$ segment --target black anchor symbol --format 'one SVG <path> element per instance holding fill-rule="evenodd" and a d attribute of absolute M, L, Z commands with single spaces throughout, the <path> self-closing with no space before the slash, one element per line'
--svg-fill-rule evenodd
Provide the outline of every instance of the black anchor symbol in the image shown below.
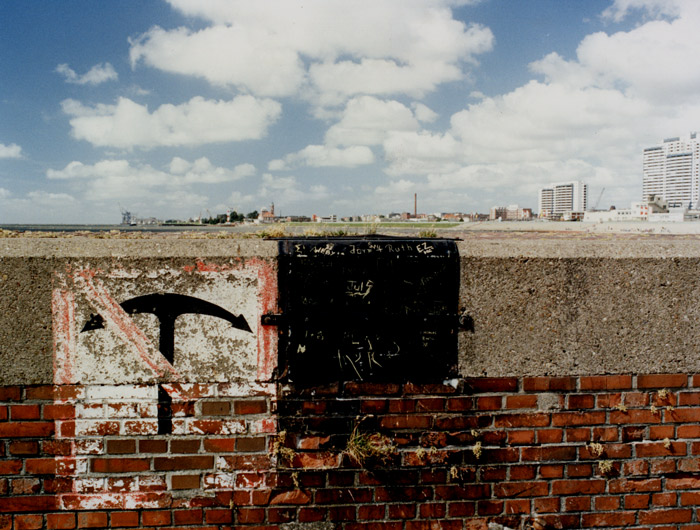
<path fill-rule="evenodd" d="M 159 350 L 171 365 L 174 360 L 174 337 L 175 321 L 181 314 L 201 314 L 213 316 L 226 320 L 231 323 L 233 327 L 248 332 L 253 333 L 243 315 L 235 315 L 217 305 L 194 297 L 172 293 L 152 293 L 127 300 L 119 305 L 129 314 L 146 313 L 154 313 L 159 320 L 160 325 L 159 336 Z M 158 395 L 158 434 L 170 434 L 172 430 L 172 399 L 163 386 L 159 384 Z M 104 318 L 98 314 L 92 314 L 80 332 L 104 328 Z"/>

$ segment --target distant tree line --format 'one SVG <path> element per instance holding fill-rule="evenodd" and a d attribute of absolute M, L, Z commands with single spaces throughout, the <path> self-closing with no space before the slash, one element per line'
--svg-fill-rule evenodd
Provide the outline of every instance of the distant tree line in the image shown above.
<path fill-rule="evenodd" d="M 259 215 L 258 211 L 255 210 L 246 214 L 245 214 L 234 211 L 231 212 L 230 217 L 230 222 L 242 222 L 245 218 L 252 219 L 257 219 Z M 219 214 L 208 218 L 202 218 L 201 221 L 202 224 L 211 224 L 213 225 L 226 223 L 227 219 L 227 214 Z"/>

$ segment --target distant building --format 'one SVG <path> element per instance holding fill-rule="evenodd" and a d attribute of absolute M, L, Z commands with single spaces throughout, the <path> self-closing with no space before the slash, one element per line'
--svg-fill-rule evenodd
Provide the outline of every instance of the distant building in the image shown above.
<path fill-rule="evenodd" d="M 520 208 L 516 203 L 515 205 L 503 206 L 494 206 L 490 209 L 489 220 L 517 221 L 524 220 L 528 220 L 532 218 L 532 208 Z"/>
<path fill-rule="evenodd" d="M 638 202 L 632 202 L 630 209 L 613 209 L 606 211 L 586 211 L 583 220 L 585 222 L 595 222 L 599 223 L 606 222 L 629 221 L 666 222 L 680 222 L 697 219 L 697 212 L 689 212 L 685 206 L 669 206 L 668 202 L 660 197 L 652 195 L 647 200 Z"/>
<path fill-rule="evenodd" d="M 538 205 L 539 217 L 544 218 L 551 218 L 574 217 L 572 213 L 582 213 L 586 211 L 587 207 L 587 198 L 588 192 L 587 185 L 580 181 L 573 181 L 569 182 L 555 183 L 539 190 Z"/>
<path fill-rule="evenodd" d="M 678 204 L 688 208 L 697 208 L 700 203 L 700 143 L 695 132 L 685 137 L 676 137 L 664 139 L 662 144 L 644 149 L 643 154 L 643 182 L 642 199 L 645 200 L 652 195 L 660 196 L 671 204 Z"/>

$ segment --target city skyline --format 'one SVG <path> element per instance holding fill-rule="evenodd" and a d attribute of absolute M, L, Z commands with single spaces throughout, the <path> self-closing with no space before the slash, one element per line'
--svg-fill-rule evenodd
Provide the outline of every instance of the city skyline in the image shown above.
<path fill-rule="evenodd" d="M 373 212 L 410 211 L 416 192 L 423 212 L 487 212 L 493 204 L 535 205 L 538 190 L 551 182 L 584 181 L 592 198 L 606 188 L 600 208 L 629 203 L 642 195 L 642 151 L 665 137 L 689 134 L 700 125 L 699 72 L 692 68 L 700 49 L 700 5 L 693 0 L 619 0 L 506 2 L 502 0 L 394 0 L 347 2 L 168 0 L 129 3 L 85 0 L 18 2 L 0 3 L 2 78 L 0 94 L 0 223 L 119 223 L 121 208 L 162 219 L 196 217 L 200 212 L 253 211 L 273 202 L 285 213 L 347 216 Z"/>

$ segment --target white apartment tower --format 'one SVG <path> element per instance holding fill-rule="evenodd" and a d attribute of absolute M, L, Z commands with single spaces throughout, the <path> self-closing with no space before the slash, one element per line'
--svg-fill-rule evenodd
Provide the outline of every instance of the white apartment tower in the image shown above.
<path fill-rule="evenodd" d="M 700 204 L 700 145 L 696 133 L 692 133 L 684 138 L 676 137 L 664 139 L 661 145 L 644 149 L 643 154 L 643 182 L 642 199 L 646 200 L 652 195 L 660 196 L 670 204 L 680 205 L 690 208 L 698 208 Z"/>
<path fill-rule="evenodd" d="M 579 181 L 570 181 L 572 182 L 554 183 L 539 190 L 538 209 L 540 217 L 550 217 L 554 214 L 559 215 L 569 212 L 585 212 L 587 208 L 587 185 Z"/>

